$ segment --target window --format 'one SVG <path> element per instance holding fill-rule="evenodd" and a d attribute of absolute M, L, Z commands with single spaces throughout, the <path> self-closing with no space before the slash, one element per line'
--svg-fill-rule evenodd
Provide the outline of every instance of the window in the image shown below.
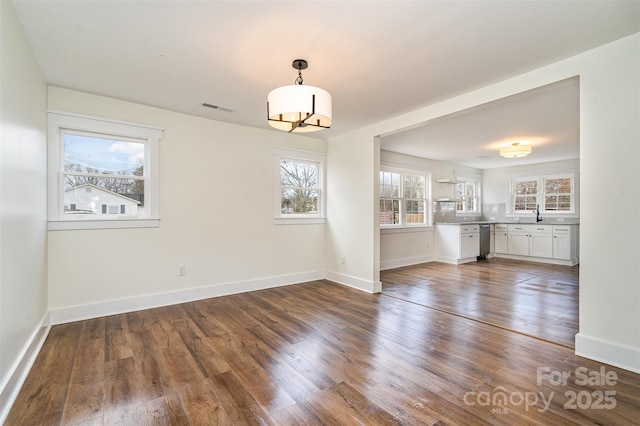
<path fill-rule="evenodd" d="M 558 212 L 568 212 L 572 211 L 572 179 L 569 177 L 565 177 L 561 178 L 557 178 L 543 179 L 544 191 L 544 211 L 549 212 L 553 211 Z"/>
<path fill-rule="evenodd" d="M 49 124 L 49 230 L 74 229 L 87 229 L 158 226 L 157 173 L 157 144 L 162 135 L 162 129 L 153 127 L 67 113 L 50 112 L 48 116 Z"/>
<path fill-rule="evenodd" d="M 539 205 L 540 213 L 555 214 L 577 214 L 577 208 L 575 184 L 575 173 L 563 173 L 563 174 L 516 178 L 511 179 L 511 213 L 516 214 L 533 214 Z"/>
<path fill-rule="evenodd" d="M 64 188 L 64 205 L 74 203 L 76 208 L 71 211 L 64 210 L 65 215 L 73 214 L 96 215 L 106 214 L 97 206 L 101 202 L 114 203 L 127 202 L 126 208 L 121 214 L 128 214 L 134 217 L 145 216 L 145 206 L 144 202 L 145 184 L 144 166 L 145 162 L 145 141 L 135 140 L 125 140 L 108 136 L 62 129 L 64 168 L 63 172 Z M 110 206 L 107 214 L 119 214 L 118 206 Z"/>
<path fill-rule="evenodd" d="M 324 154 L 320 153 L 278 148 L 274 148 L 276 188 L 274 199 L 275 209 L 274 215 L 277 223 L 324 223 L 324 168 L 325 158 Z"/>
<path fill-rule="evenodd" d="M 461 215 L 470 214 L 477 215 L 481 214 L 480 203 L 480 179 L 464 178 L 456 178 L 459 182 L 455 184 L 454 197 L 457 200 L 456 205 L 456 213 Z"/>
<path fill-rule="evenodd" d="M 388 171 L 380 171 L 380 225 L 393 225 L 401 223 L 400 217 L 401 187 L 401 173 Z"/>
<path fill-rule="evenodd" d="M 530 179 L 515 179 L 513 182 L 513 212 L 531 212 L 536 210 L 536 206 L 538 203 L 538 183 L 537 179 L 532 180 Z"/>
<path fill-rule="evenodd" d="M 427 174 L 416 171 L 384 168 L 380 170 L 379 183 L 379 218 L 381 226 L 411 226 L 428 224 L 428 195 Z"/>

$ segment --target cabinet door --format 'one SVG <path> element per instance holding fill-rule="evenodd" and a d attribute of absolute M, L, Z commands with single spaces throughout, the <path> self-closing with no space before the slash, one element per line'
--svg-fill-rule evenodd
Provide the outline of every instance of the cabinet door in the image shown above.
<path fill-rule="evenodd" d="M 553 258 L 553 241 L 552 234 L 534 234 L 529 235 L 529 255 L 531 256 L 545 258 Z"/>
<path fill-rule="evenodd" d="M 529 239 L 528 234 L 519 232 L 509 232 L 508 237 L 508 254 L 516 255 L 529 256 Z"/>
<path fill-rule="evenodd" d="M 463 259 L 479 256 L 479 233 L 469 233 L 467 234 L 460 234 L 460 258 Z"/>
<path fill-rule="evenodd" d="M 507 230 L 495 230 L 495 253 L 500 254 L 508 254 L 508 245 Z"/>
<path fill-rule="evenodd" d="M 553 254 L 555 259 L 571 260 L 571 238 L 570 234 L 558 234 L 553 236 Z"/>

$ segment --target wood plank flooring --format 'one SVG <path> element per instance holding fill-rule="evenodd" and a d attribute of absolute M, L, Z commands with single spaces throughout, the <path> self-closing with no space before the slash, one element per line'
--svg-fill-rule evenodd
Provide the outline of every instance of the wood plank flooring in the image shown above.
<path fill-rule="evenodd" d="M 458 265 L 435 262 L 382 271 L 383 294 L 525 334 L 573 348 L 579 325 L 578 308 L 579 284 L 579 266 L 564 266 L 496 258 Z"/>
<path fill-rule="evenodd" d="M 319 281 L 54 326 L 6 421 L 6 425 L 261 425 L 392 425 L 470 425 L 493 424 L 583 425 L 587 424 L 634 425 L 640 420 L 640 375 L 577 357 L 569 348 L 384 295 L 371 295 L 325 281 Z M 617 375 L 615 384 L 575 384 L 575 372 L 581 367 L 599 377 L 601 373 Z M 566 384 L 549 381 L 563 370 L 573 375 Z M 582 396 L 573 410 L 570 391 Z M 537 368 L 549 369 L 538 385 Z M 610 391 L 607 405 L 598 397 Z"/>

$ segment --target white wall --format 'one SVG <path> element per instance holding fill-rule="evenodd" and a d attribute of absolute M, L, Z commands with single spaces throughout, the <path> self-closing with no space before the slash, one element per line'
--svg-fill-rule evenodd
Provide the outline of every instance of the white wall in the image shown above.
<path fill-rule="evenodd" d="M 504 208 L 509 201 L 509 184 L 511 179 L 515 176 L 550 174 L 561 172 L 576 172 L 576 179 L 575 184 L 576 196 L 574 201 L 576 205 L 577 214 L 545 216 L 542 218 L 547 222 L 553 222 L 560 218 L 566 219 L 574 222 L 578 221 L 578 217 L 580 206 L 580 178 L 579 174 L 580 164 L 580 159 L 574 159 L 572 160 L 567 160 L 519 166 L 506 167 L 484 170 L 482 174 L 483 200 L 483 204 L 502 204 Z M 485 213 L 485 216 L 491 216 Z"/>
<path fill-rule="evenodd" d="M 380 269 L 387 269 L 432 261 L 434 257 L 434 238 L 433 227 L 417 229 L 388 229 L 380 230 Z M 438 179 L 452 178 L 463 172 L 480 175 L 480 170 L 442 161 L 437 161 L 383 150 L 380 154 L 380 161 L 382 165 L 420 170 L 431 174 L 431 196 L 432 200 L 440 198 L 453 198 L 453 185 L 434 183 Z M 433 209 L 433 204 L 427 208 Z M 430 213 L 433 219 L 433 210 Z"/>
<path fill-rule="evenodd" d="M 640 206 L 640 169 L 637 165 L 640 161 L 640 90 L 640 33 L 507 80 L 377 124 L 358 131 L 359 141 L 365 155 L 371 157 L 369 151 L 376 137 L 420 124 L 435 118 L 576 76 L 580 76 L 580 119 L 581 148 L 580 161 L 581 190 L 580 241 L 581 265 L 580 300 L 580 331 L 576 337 L 576 352 L 581 355 L 635 371 L 640 371 L 640 271 L 636 263 L 640 255 L 640 223 L 637 219 Z M 624 203 L 624 208 L 616 210 L 616 219 L 611 221 L 612 203 Z M 361 213 L 362 220 L 367 220 L 367 214 Z"/>
<path fill-rule="evenodd" d="M 273 165 L 272 147 L 279 146 L 326 152 L 326 141 L 281 132 L 243 127 L 65 89 L 49 87 L 49 108 L 54 109 L 164 127 L 164 138 L 159 142 L 160 224 L 158 228 L 134 229 L 49 231 L 49 304 L 54 322 L 60 322 L 223 294 L 297 282 L 324 277 L 325 225 L 275 225 L 273 218 Z M 178 277 L 179 265 L 186 266 L 186 276 Z"/>
<path fill-rule="evenodd" d="M 46 85 L 14 10 L 11 2 L 0 1 L 0 35 L 2 55 L 0 62 L 0 111 L 0 246 L 0 424 L 6 415 L 10 405 L 47 331 L 46 238 Z"/>
<path fill-rule="evenodd" d="M 379 292 L 381 288 L 379 270 L 379 241 L 377 203 L 376 197 L 379 168 L 379 140 L 366 133 L 354 132 L 328 140 L 327 207 L 327 249 L 325 253 L 326 258 L 327 278 L 368 292 Z M 345 263 L 340 262 L 344 256 Z"/>

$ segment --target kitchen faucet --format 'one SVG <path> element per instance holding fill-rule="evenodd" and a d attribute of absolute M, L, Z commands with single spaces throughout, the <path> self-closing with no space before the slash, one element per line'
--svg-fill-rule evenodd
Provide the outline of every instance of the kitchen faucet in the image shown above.
<path fill-rule="evenodd" d="M 536 210 L 534 211 L 536 214 L 536 222 L 541 222 L 542 220 L 542 218 L 540 214 L 539 208 L 539 204 L 536 205 Z"/>

